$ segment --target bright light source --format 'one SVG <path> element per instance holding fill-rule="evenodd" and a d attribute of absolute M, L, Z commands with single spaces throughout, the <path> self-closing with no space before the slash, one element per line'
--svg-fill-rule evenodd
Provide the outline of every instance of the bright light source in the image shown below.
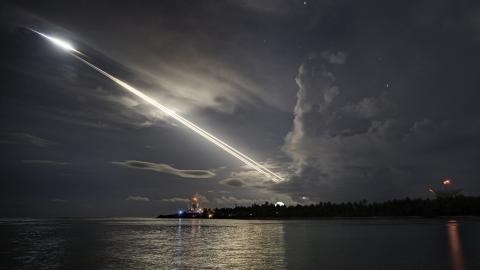
<path fill-rule="evenodd" d="M 446 179 L 442 181 L 443 186 L 444 185 L 448 185 L 451 184 L 451 180 L 450 179 Z"/>
<path fill-rule="evenodd" d="M 178 212 L 178 215 L 182 215 L 183 213 L 182 209 L 181 211 L 180 209 Z"/>
<path fill-rule="evenodd" d="M 80 52 L 76 50 L 73 46 L 73 45 L 68 42 L 58 38 L 49 36 L 40 32 L 36 31 L 32 29 L 32 31 L 47 39 L 48 40 L 58 47 L 66 51 L 71 51 L 75 52 L 80 53 Z"/>
<path fill-rule="evenodd" d="M 166 107 L 137 89 L 103 70 L 84 59 L 76 54 L 85 55 L 78 51 L 69 43 L 60 39 L 49 36 L 31 29 L 29 29 L 50 41 L 55 45 L 69 52 L 76 52 L 70 54 L 76 58 L 122 87 L 126 90 L 173 118 L 191 130 L 195 132 L 215 145 L 246 164 L 255 170 L 269 178 L 275 182 L 281 182 L 285 180 L 279 175 L 273 172 L 263 165 L 257 162 L 233 147 L 186 119 L 172 110 Z"/>
<path fill-rule="evenodd" d="M 276 206 L 285 206 L 285 203 L 278 201 L 280 202 L 276 202 L 275 205 Z"/>
<path fill-rule="evenodd" d="M 65 41 L 54 37 L 50 37 L 46 36 L 46 38 L 56 45 L 65 50 L 70 51 L 76 51 L 74 47 L 69 43 Z"/>

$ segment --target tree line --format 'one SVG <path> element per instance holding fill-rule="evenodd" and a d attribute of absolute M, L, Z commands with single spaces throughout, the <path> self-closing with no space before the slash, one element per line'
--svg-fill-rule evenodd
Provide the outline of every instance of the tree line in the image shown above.
<path fill-rule="evenodd" d="M 213 218 L 240 218 L 244 219 L 255 218 L 311 218 L 334 217 L 354 217 L 397 216 L 420 216 L 425 217 L 448 216 L 480 216 L 480 197 L 462 196 L 455 196 L 457 197 L 430 199 L 422 199 L 424 198 L 412 199 L 408 198 L 396 200 L 391 200 L 383 202 L 368 202 L 364 200 L 356 202 L 344 202 L 340 203 L 326 202 L 320 202 L 316 204 L 288 206 L 280 206 L 267 202 L 263 204 L 254 204 L 250 206 L 236 206 L 233 208 L 217 208 L 213 210 Z"/>

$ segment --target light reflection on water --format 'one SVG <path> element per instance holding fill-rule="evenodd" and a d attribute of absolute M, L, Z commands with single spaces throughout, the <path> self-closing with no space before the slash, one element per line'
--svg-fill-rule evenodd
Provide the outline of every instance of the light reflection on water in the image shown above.
<path fill-rule="evenodd" d="M 444 220 L 357 220 L 271 221 L 172 219 L 168 220 L 152 219 L 59 219 L 37 220 L 0 220 L 0 269 L 287 269 L 451 269 L 455 270 L 480 269 L 480 256 L 476 256 L 480 247 L 480 220 L 448 222 Z"/>
<path fill-rule="evenodd" d="M 254 223 L 242 221 L 224 221 L 222 225 L 218 226 L 218 221 L 193 219 L 179 221 L 177 227 L 175 243 L 175 255 L 174 253 L 175 268 L 195 268 L 200 266 L 210 268 L 214 268 L 225 269 L 229 268 L 242 269 L 280 269 L 285 268 L 285 255 L 283 239 L 283 224 L 280 222 L 258 222 Z"/>
<path fill-rule="evenodd" d="M 452 270 L 464 270 L 464 261 L 461 244 L 459 236 L 458 227 L 459 224 L 454 220 L 452 220 L 447 223 L 449 243 L 451 257 L 452 263 Z"/>
<path fill-rule="evenodd" d="M 116 225 L 121 228 L 113 228 L 104 240 L 109 248 L 105 257 L 109 260 L 108 266 L 114 268 L 120 261 L 123 268 L 149 268 L 153 269 L 160 267 L 170 269 L 214 268 L 223 269 L 227 268 L 246 269 L 284 269 L 284 247 L 282 231 L 283 224 L 279 222 L 263 222 L 225 221 L 220 222 L 212 220 L 184 219 L 185 220 L 155 221 L 149 225 Z"/>

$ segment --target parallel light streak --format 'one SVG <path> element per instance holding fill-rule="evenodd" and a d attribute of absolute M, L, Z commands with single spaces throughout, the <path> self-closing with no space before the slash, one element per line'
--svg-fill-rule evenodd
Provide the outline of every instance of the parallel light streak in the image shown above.
<path fill-rule="evenodd" d="M 176 120 L 209 141 L 246 164 L 252 168 L 275 182 L 279 182 L 284 181 L 282 177 L 252 159 L 226 143 L 183 117 L 172 110 L 166 107 L 144 93 L 89 62 L 77 54 L 85 55 L 84 54 L 75 49 L 71 44 L 60 39 L 49 36 L 31 29 L 33 31 L 69 53 L 77 59 L 114 82 L 132 94 L 138 97 Z"/>

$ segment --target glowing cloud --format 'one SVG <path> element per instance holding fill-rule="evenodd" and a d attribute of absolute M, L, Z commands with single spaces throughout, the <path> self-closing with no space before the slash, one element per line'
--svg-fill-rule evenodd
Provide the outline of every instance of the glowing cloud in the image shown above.
<path fill-rule="evenodd" d="M 103 70 L 84 59 L 77 54 L 84 55 L 75 49 L 70 43 L 44 34 L 33 30 L 32 31 L 53 43 L 55 45 L 68 52 L 73 56 L 82 62 L 114 82 L 132 94 L 138 97 L 176 120 L 212 143 L 226 152 L 235 157 L 258 172 L 261 173 L 270 179 L 275 182 L 279 182 L 283 181 L 283 178 L 239 151 L 186 119 L 170 109 L 159 103 L 139 90 Z"/>

